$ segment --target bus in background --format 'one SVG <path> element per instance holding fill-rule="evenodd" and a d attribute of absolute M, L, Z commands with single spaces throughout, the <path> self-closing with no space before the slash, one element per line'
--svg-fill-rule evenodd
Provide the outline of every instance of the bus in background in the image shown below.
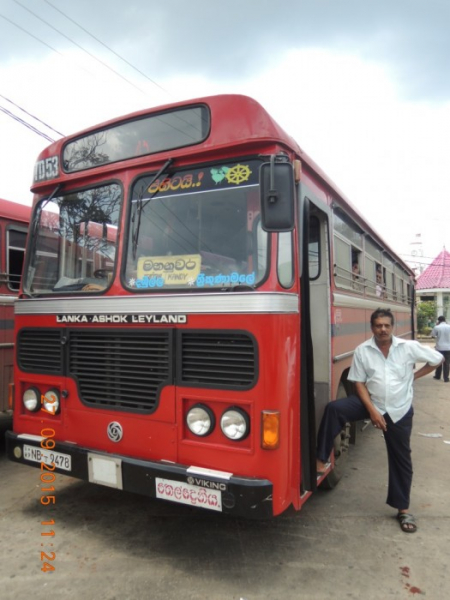
<path fill-rule="evenodd" d="M 354 348 L 371 334 L 368 323 L 371 312 L 380 306 L 393 309 L 399 336 L 413 337 L 413 274 L 325 174 L 257 102 L 245 96 L 220 95 L 153 108 L 110 121 L 53 143 L 39 155 L 33 180 L 34 207 L 20 297 L 16 304 L 15 430 L 7 433 L 8 458 L 38 468 L 46 462 L 48 469 L 80 479 L 165 500 L 246 517 L 272 517 L 292 506 L 298 510 L 319 485 L 334 486 L 341 474 L 352 433 L 347 426 L 337 438 L 330 471 L 318 479 L 315 469 L 316 430 L 326 403 L 350 391 L 347 377 Z M 55 496 L 50 492 L 43 503 L 55 503 Z"/>
<path fill-rule="evenodd" d="M 0 417 L 11 416 L 9 403 L 12 391 L 13 375 L 14 323 L 14 309 L 13 304 L 19 291 L 23 265 L 27 232 L 31 211 L 30 207 L 0 198 L 0 333 Z"/>

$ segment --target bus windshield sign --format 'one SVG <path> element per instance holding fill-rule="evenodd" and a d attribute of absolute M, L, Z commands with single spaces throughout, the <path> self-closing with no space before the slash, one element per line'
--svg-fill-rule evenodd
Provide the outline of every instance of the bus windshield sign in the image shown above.
<path fill-rule="evenodd" d="M 70 173 L 150 154 L 197 144 L 205 140 L 209 132 L 210 119 L 208 109 L 204 106 L 196 106 L 157 114 L 129 121 L 97 131 L 68 143 L 63 149 L 63 165 L 64 171 Z"/>
<path fill-rule="evenodd" d="M 261 283 L 266 273 L 268 250 L 268 237 L 261 227 L 259 191 L 260 160 L 242 160 L 238 162 L 227 162 L 164 174 L 155 180 L 150 176 L 143 176 L 135 181 L 132 191 L 132 206 L 128 236 L 128 252 L 125 276 L 127 287 L 134 291 L 153 291 L 172 290 L 176 288 L 193 289 L 232 288 L 239 286 L 254 287 Z"/>

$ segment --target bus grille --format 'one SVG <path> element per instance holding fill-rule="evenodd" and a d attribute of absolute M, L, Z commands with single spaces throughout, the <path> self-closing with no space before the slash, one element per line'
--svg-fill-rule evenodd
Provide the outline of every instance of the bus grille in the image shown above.
<path fill-rule="evenodd" d="M 18 335 L 17 343 L 18 364 L 22 371 L 33 373 L 62 375 L 63 369 L 63 354 L 61 348 L 61 329 L 38 329 L 33 329 L 21 330 Z"/>
<path fill-rule="evenodd" d="M 68 374 L 76 379 L 78 383 L 80 396 L 83 402 L 100 407 L 135 411 L 151 411 L 157 406 L 160 387 L 173 381 L 170 356 L 170 331 L 132 332 L 117 331 L 105 332 L 98 330 L 83 331 L 79 330 L 70 333 Z"/>
<path fill-rule="evenodd" d="M 86 328 L 47 329 L 41 328 L 27 328 L 19 331 L 17 341 L 17 359 L 20 370 L 28 373 L 57 375 L 71 378 L 77 383 L 80 400 L 87 405 L 107 409 L 146 413 L 154 411 L 157 407 L 161 390 L 165 385 L 218 389 L 247 390 L 255 385 L 257 378 L 257 344 L 253 336 L 245 332 L 165 329 L 137 330 Z"/>
<path fill-rule="evenodd" d="M 182 385 L 194 385 L 218 388 L 228 388 L 247 389 L 255 383 L 256 371 L 256 359 L 255 342 L 248 334 L 231 332 L 182 331 L 180 381 Z"/>

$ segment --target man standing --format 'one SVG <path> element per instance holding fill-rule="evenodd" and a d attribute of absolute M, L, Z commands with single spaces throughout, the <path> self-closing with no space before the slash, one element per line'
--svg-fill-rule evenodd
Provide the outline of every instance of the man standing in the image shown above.
<path fill-rule="evenodd" d="M 447 324 L 444 316 L 439 316 L 437 325 L 432 329 L 431 336 L 436 339 L 436 350 L 442 354 L 444 358 L 444 363 L 437 368 L 434 378 L 440 380 L 442 369 L 443 367 L 443 376 L 444 382 L 449 382 L 450 352 L 450 325 Z"/>
<path fill-rule="evenodd" d="M 346 423 L 370 418 L 373 426 L 383 431 L 387 451 L 389 473 L 387 503 L 398 511 L 397 517 L 402 531 L 410 533 L 415 532 L 417 528 L 413 515 L 409 513 L 410 493 L 413 475 L 410 443 L 413 413 L 413 381 L 435 370 L 442 362 L 442 357 L 438 352 L 415 341 L 407 341 L 393 336 L 394 317 L 390 310 L 378 309 L 371 316 L 370 320 L 373 337 L 356 348 L 348 378 L 355 383 L 356 395 L 330 402 L 327 406 L 319 428 L 317 454 L 317 471 L 319 475 L 325 471 L 335 438 Z M 415 362 L 427 363 L 414 373 Z"/>

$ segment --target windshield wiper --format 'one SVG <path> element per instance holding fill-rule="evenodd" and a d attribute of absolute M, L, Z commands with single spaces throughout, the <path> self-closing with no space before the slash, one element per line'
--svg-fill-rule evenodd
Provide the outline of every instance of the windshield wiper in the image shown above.
<path fill-rule="evenodd" d="M 132 256 L 135 261 L 136 255 L 139 237 L 140 228 L 142 211 L 144 206 L 150 201 L 157 192 L 157 189 L 144 203 L 142 198 L 143 194 L 143 189 L 141 189 L 137 199 L 136 205 L 136 209 L 133 215 L 132 220 L 133 226 L 137 215 L 137 220 L 136 225 L 133 229 L 132 234 Z M 164 173 L 173 162 L 173 158 L 169 158 L 166 162 L 161 168 L 154 176 L 146 188 L 149 189 L 154 182 Z"/>
<path fill-rule="evenodd" d="M 58 184 L 49 197 L 40 203 L 37 208 L 33 224 L 33 228 L 30 232 L 31 238 L 31 244 L 29 252 L 30 260 L 33 255 L 34 256 L 37 245 L 38 233 L 39 226 L 42 212 L 45 207 L 55 196 L 60 190 L 63 184 Z M 22 290 L 31 297 L 35 297 L 31 290 L 32 282 L 31 283 L 29 291 Z M 28 266 L 28 272 L 31 268 L 30 263 Z"/>

